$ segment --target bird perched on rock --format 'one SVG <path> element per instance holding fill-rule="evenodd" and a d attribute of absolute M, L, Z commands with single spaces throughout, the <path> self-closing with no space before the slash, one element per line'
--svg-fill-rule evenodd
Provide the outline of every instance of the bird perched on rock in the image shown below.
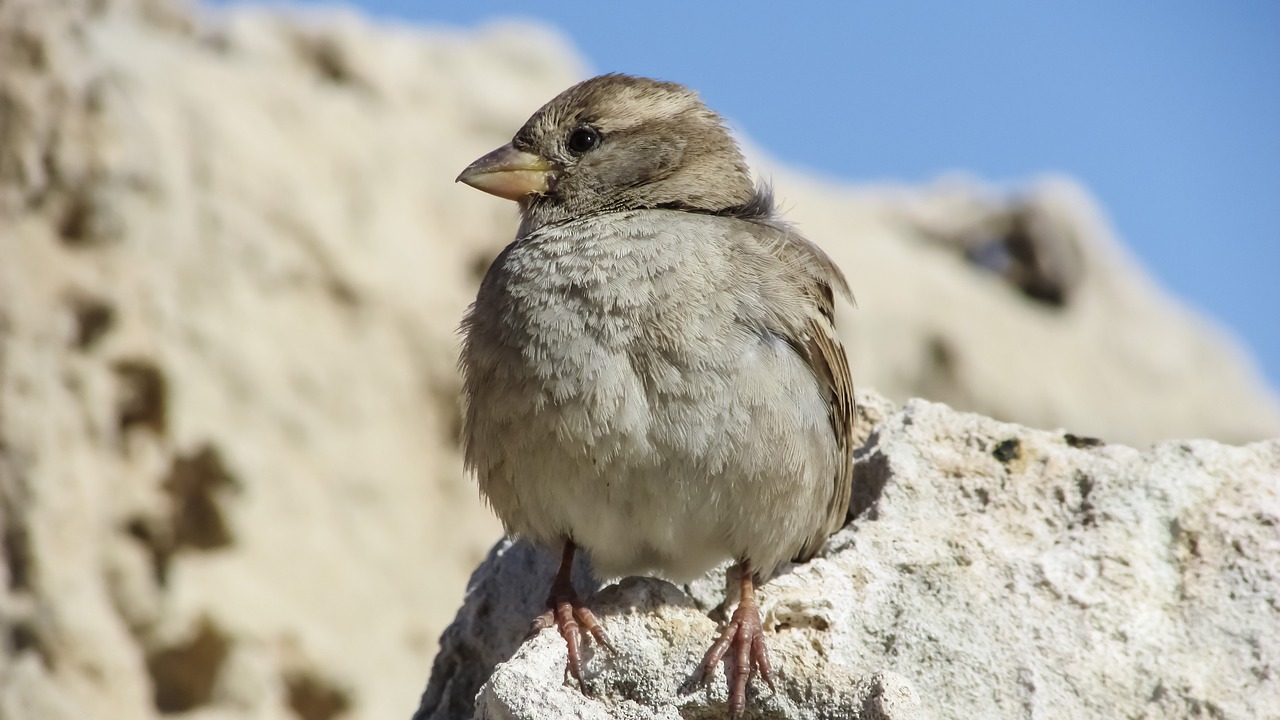
<path fill-rule="evenodd" d="M 742 155 L 723 123 L 692 91 L 678 84 L 613 74 L 589 79 L 561 93 L 533 115 L 508 144 L 472 163 L 458 180 L 519 204 L 521 222 L 515 239 L 492 263 L 462 324 L 466 461 L 508 532 L 562 552 L 562 563 L 535 629 L 556 627 L 568 644 L 568 670 L 584 689 L 580 648 L 584 632 L 607 647 L 604 630 L 570 585 L 572 558 L 580 547 L 603 578 L 652 573 L 678 582 L 691 579 L 730 559 L 739 567 L 740 602 L 699 669 L 705 682 L 728 652 L 729 715 L 742 716 L 751 675 L 774 685 L 754 589 L 787 560 L 808 560 L 844 521 L 851 491 L 853 397 L 846 357 L 833 328 L 834 291 L 849 297 L 846 281 L 828 256 L 776 216 L 769 190 L 754 185 Z"/>

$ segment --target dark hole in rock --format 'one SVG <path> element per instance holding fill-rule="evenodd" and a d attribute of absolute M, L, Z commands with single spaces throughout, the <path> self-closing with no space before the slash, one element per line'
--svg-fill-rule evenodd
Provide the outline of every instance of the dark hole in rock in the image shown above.
<path fill-rule="evenodd" d="M 195 634 L 189 641 L 152 652 L 146 660 L 153 685 L 155 707 L 162 713 L 178 713 L 188 711 L 209 704 L 219 674 L 229 652 L 230 638 L 207 617 L 200 621 Z"/>
<path fill-rule="evenodd" d="M 350 709 L 350 699 L 346 693 L 310 672 L 299 671 L 287 673 L 284 679 L 287 689 L 289 705 L 297 716 L 302 720 L 332 720 Z"/>
<path fill-rule="evenodd" d="M 997 445 L 992 454 L 996 459 L 1002 463 L 1007 463 L 1017 459 L 1021 456 L 1020 441 L 1016 438 L 1011 438 L 1003 441 Z"/>
<path fill-rule="evenodd" d="M 76 297 L 71 302 L 71 307 L 75 320 L 75 335 L 73 339 L 73 345 L 77 350 L 84 351 L 92 349 L 114 326 L 116 316 L 114 308 L 103 300 L 87 297 Z"/>
<path fill-rule="evenodd" d="M 5 518 L 2 537 L 3 557 L 7 570 L 8 588 L 14 592 L 21 592 L 30 589 L 33 555 L 31 549 L 30 537 L 25 527 L 17 522 L 17 518 L 5 508 L 9 517 Z"/>
<path fill-rule="evenodd" d="M 1012 261 L 1012 267 L 1005 274 L 1029 298 L 1056 307 L 1063 307 L 1067 301 L 1067 289 L 1062 279 L 1057 277 L 1053 268 L 1046 267 L 1047 260 L 1040 245 L 1043 240 L 1035 236 L 1025 222 L 1018 222 L 1004 239 L 1004 246 L 1007 250 Z"/>
<path fill-rule="evenodd" d="M 856 465 L 848 518 L 858 518 L 866 514 L 867 519 L 876 520 L 878 516 L 875 507 L 891 475 L 888 458 L 880 452 L 874 452 Z M 867 445 L 874 445 L 873 439 L 869 439 Z"/>
<path fill-rule="evenodd" d="M 1054 308 L 1063 308 L 1070 302 L 1072 293 L 1078 286 L 1084 273 L 1084 266 L 1079 248 L 1070 231 L 1049 220 L 1036 207 L 1028 205 L 1012 209 L 1006 228 L 991 237 L 966 243 L 966 259 L 975 266 L 1000 276 L 1027 298 Z"/>
<path fill-rule="evenodd" d="M 1082 471 L 1077 471 L 1075 477 L 1076 482 L 1081 498 L 1077 511 L 1082 517 L 1082 525 L 1091 526 L 1096 524 L 1096 518 L 1095 507 L 1091 500 L 1091 494 L 1094 487 L 1094 480 Z"/>
<path fill-rule="evenodd" d="M 58 232 L 61 238 L 69 245 L 86 245 L 91 242 L 92 206 L 83 195 L 77 195 L 71 199 L 70 203 L 64 210 L 58 225 Z"/>
<path fill-rule="evenodd" d="M 1105 441 L 1098 438 L 1085 436 L 1078 436 L 1071 433 L 1067 433 L 1063 435 L 1065 441 L 1070 447 L 1077 448 L 1086 448 L 1097 447 L 1105 445 Z"/>
<path fill-rule="evenodd" d="M 122 435 L 134 429 L 146 429 L 161 437 L 167 432 L 168 406 L 168 383 L 162 372 L 151 362 L 139 359 L 117 361 L 115 368 L 120 388 L 119 403 L 117 409 L 117 423 Z"/>
<path fill-rule="evenodd" d="M 173 518 L 173 547 L 178 548 L 187 547 L 202 550 L 210 550 L 230 545 L 233 539 L 221 505 L 221 497 L 226 491 L 237 488 L 237 483 L 225 464 L 219 451 L 214 446 L 204 445 L 190 455 L 176 457 L 162 486 L 171 498 Z"/>
<path fill-rule="evenodd" d="M 321 79 L 336 85 L 354 84 L 358 80 L 346 52 L 332 38 L 318 37 L 298 38 L 296 47 L 298 54 L 316 70 Z"/>

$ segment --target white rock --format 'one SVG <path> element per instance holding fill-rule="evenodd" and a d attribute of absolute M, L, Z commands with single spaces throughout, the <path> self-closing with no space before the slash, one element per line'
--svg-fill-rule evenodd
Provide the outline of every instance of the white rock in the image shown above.
<path fill-rule="evenodd" d="M 878 426 L 860 454 L 855 478 L 867 508 L 829 542 L 824 555 L 766 583 L 760 594 L 779 693 L 757 684 L 748 716 L 777 718 L 984 717 L 1269 717 L 1280 704 L 1280 439 L 1234 448 L 1206 441 L 1163 443 L 1145 452 L 1002 423 L 913 400 Z M 549 557 L 529 547 L 503 543 L 477 572 L 458 621 L 447 633 L 418 718 L 424 720 L 470 717 L 469 699 L 479 686 L 475 718 L 525 720 L 558 717 L 711 717 L 724 712 L 725 692 L 721 675 L 705 694 L 688 686 L 703 652 L 716 635 L 716 626 L 691 598 L 715 595 L 701 582 L 687 594 L 660 580 L 631 578 L 598 592 L 591 604 L 619 652 L 613 656 L 588 642 L 588 698 L 565 678 L 565 643 L 551 630 L 521 645 L 520 619 L 533 617 L 553 570 Z"/>

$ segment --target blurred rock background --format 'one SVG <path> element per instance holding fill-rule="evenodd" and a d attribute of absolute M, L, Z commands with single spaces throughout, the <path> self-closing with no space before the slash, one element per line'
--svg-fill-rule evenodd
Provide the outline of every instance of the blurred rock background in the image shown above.
<path fill-rule="evenodd" d="M 0 0 L 0 534 L 4 579 L 0 593 L 0 718 L 403 718 L 414 711 L 441 632 L 459 604 L 466 578 L 501 532 L 462 472 L 457 440 L 456 324 L 488 262 L 513 235 L 514 207 L 451 182 L 465 163 L 506 140 L 534 109 L 587 72 L 570 47 L 536 27 L 496 26 L 472 33 L 380 25 L 353 15 L 244 8 L 215 12 L 171 0 Z M 834 188 L 752 153 L 800 227 L 849 269 L 864 308 L 842 308 L 841 323 L 857 382 L 899 401 L 918 395 L 1002 420 L 1142 446 L 1163 438 L 1202 437 L 1235 443 L 1280 435 L 1280 408 L 1240 349 L 1156 287 L 1125 253 L 1085 190 L 1062 178 L 1047 178 L 1010 197 L 963 178 L 920 188 Z"/>

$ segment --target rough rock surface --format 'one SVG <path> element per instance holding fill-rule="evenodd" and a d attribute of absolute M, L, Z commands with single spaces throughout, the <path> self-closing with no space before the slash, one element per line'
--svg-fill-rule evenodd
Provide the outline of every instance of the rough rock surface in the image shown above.
<path fill-rule="evenodd" d="M 755 718 L 1177 717 L 1254 718 L 1280 716 L 1280 439 L 1235 448 L 1207 441 L 1173 441 L 1142 451 L 1063 433 L 1032 430 L 914 399 L 880 423 L 858 454 L 859 496 L 854 499 L 855 519 L 811 563 L 791 567 L 763 587 L 760 596 L 779 685 L 776 695 L 756 684 Z M 704 612 L 719 603 L 723 577 L 704 580 L 682 590 L 660 580 L 631 578 L 602 589 L 591 604 L 619 651 L 616 656 L 593 646 L 586 666 L 591 698 L 564 679 L 565 643 L 552 630 L 519 644 L 553 568 L 549 555 L 528 546 L 503 542 L 476 573 L 458 619 L 445 636 L 418 720 L 471 717 L 475 695 L 475 718 L 513 720 L 549 718 L 721 718 L 726 700 L 721 676 L 704 693 L 689 681 L 717 626 Z"/>
<path fill-rule="evenodd" d="M 500 532 L 462 472 L 457 447 L 456 324 L 488 261 L 512 235 L 511 206 L 452 183 L 459 168 L 504 140 L 542 102 L 587 72 L 557 38 L 536 28 L 496 26 L 470 32 L 390 27 L 337 11 L 198 10 L 167 0 L 0 0 L 0 567 L 0 718 L 145 718 L 184 713 L 198 718 L 329 719 L 409 716 L 469 573 Z M 1237 349 L 1156 289 L 1126 260 L 1083 192 L 1065 181 L 1050 181 L 1008 198 L 966 181 L 913 190 L 855 190 L 822 184 L 775 167 L 770 173 L 793 218 L 847 268 L 862 305 L 840 315 L 858 382 L 900 400 L 919 394 L 1007 419 L 1143 444 L 1164 437 L 1205 436 L 1235 442 L 1280 434 L 1280 412 Z"/>
<path fill-rule="evenodd" d="M 543 53 L 539 36 L 496 29 L 477 36 L 378 29 L 352 18 L 294 19 L 248 10 L 205 22 L 172 5 L 0 0 L 0 256 L 0 493 L 6 572 L 0 617 L 9 644 L 0 655 L 0 718 L 143 718 L 190 711 L 205 717 L 335 719 L 409 716 L 466 578 L 501 531 L 463 474 L 457 449 L 456 325 L 502 215 L 475 193 L 454 192 L 453 175 L 526 111 L 581 74 L 569 61 Z"/>

